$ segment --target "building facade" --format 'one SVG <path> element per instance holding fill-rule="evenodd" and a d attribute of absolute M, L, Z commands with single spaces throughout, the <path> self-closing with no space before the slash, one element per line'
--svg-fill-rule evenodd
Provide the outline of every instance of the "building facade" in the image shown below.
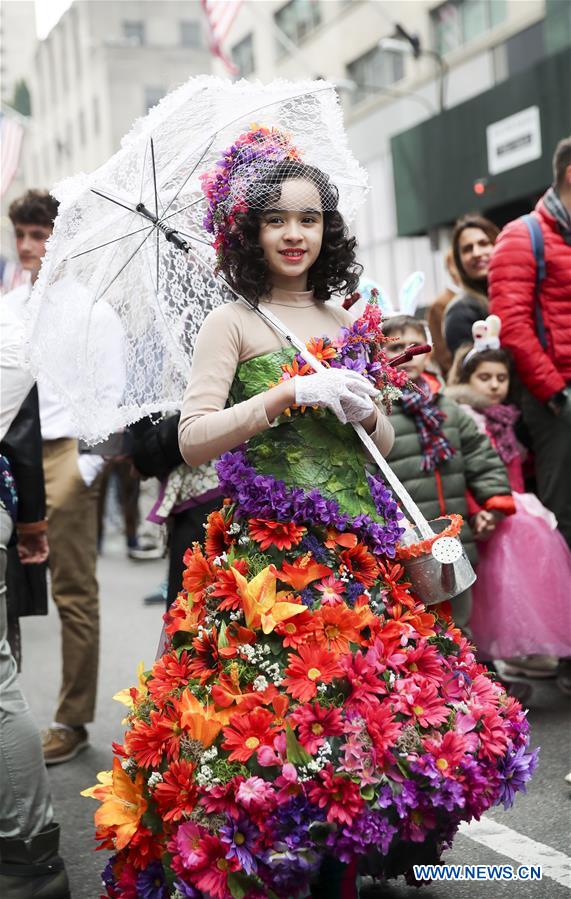
<path fill-rule="evenodd" d="M 15 0 L 0 4 L 0 91 L 2 104 L 13 104 L 16 85 L 22 80 L 27 82 L 32 65 L 36 42 L 36 32 L 35 9 L 33 0 Z"/>
<path fill-rule="evenodd" d="M 514 82 L 507 108 L 514 114 L 528 106 L 525 96 L 518 97 L 515 81 L 520 74 L 531 71 L 551 53 L 570 53 L 571 41 L 571 4 L 552 0 L 381 0 L 245 0 L 225 45 L 243 77 L 262 79 L 323 77 L 337 84 L 343 103 L 350 144 L 359 161 L 368 169 L 372 191 L 355 227 L 367 275 L 376 279 L 395 300 L 400 285 L 411 271 L 421 269 L 426 273 L 425 304 L 444 286 L 443 256 L 455 217 L 473 207 L 486 212 L 498 205 L 485 191 L 487 174 L 480 159 L 472 171 L 471 151 L 486 135 L 455 130 L 450 114 L 486 94 L 486 104 L 493 109 L 495 92 Z M 449 200 L 436 217 L 418 213 L 418 228 L 404 227 L 403 190 L 395 190 L 395 168 L 406 145 L 395 143 L 396 136 L 432 124 L 456 161 L 456 179 L 464 178 L 469 190 L 455 203 L 456 186 L 448 185 L 437 154 L 422 159 L 422 135 L 414 143 L 417 152 L 414 168 L 403 169 L 408 193 L 422 193 L 422 186 L 436 176 Z M 519 198 L 525 212 L 536 188 L 540 192 L 550 183 L 549 157 L 553 147 L 543 147 L 539 181 Z M 420 52 L 415 58 L 411 44 L 403 41 L 399 26 L 419 41 Z M 473 192 L 473 183 L 482 176 L 484 197 Z M 561 138 L 571 130 L 564 114 L 560 122 Z M 499 224 L 507 220 L 497 208 Z"/>
<path fill-rule="evenodd" d="M 193 75 L 210 71 L 212 57 L 208 48 L 204 18 L 199 2 L 192 0 L 123 0 L 111 3 L 98 0 L 75 0 L 46 37 L 37 44 L 31 80 L 33 127 L 26 143 L 25 170 L 27 184 L 49 188 L 60 179 L 78 172 L 94 170 L 119 148 L 121 139 L 136 119 L 142 116 L 169 91 Z"/>

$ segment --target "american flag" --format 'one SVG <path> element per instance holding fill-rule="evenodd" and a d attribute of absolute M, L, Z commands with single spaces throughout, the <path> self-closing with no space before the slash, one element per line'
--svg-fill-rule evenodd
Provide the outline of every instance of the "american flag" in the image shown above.
<path fill-rule="evenodd" d="M 238 74 L 238 70 L 230 58 L 224 53 L 222 45 L 242 4 L 242 0 L 201 0 L 201 4 L 208 22 L 211 52 L 220 58 L 230 73 L 234 75 Z"/>
<path fill-rule="evenodd" d="M 13 117 L 0 111 L 0 196 L 4 196 L 17 173 L 24 131 L 22 125 Z"/>

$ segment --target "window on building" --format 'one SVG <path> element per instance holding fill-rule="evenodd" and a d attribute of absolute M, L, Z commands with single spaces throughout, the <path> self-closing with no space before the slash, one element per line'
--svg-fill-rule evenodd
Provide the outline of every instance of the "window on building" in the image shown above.
<path fill-rule="evenodd" d="M 435 50 L 443 55 L 477 38 L 506 19 L 507 11 L 507 0 L 450 0 L 430 12 L 432 22 Z"/>
<path fill-rule="evenodd" d="M 78 12 L 77 7 L 72 6 L 71 11 L 71 17 L 72 39 L 75 62 L 75 68 L 76 76 L 80 79 L 82 71 L 82 66 L 81 53 Z"/>
<path fill-rule="evenodd" d="M 321 23 L 321 12 L 319 0 L 291 0 L 287 4 L 274 13 L 274 20 L 276 25 L 293 43 L 297 43 Z M 279 39 L 277 43 L 279 56 L 286 52 Z"/>
<path fill-rule="evenodd" d="M 96 96 L 94 96 L 92 105 L 93 125 L 93 131 L 95 135 L 98 135 L 100 131 L 100 109 L 99 98 Z"/>
<path fill-rule="evenodd" d="M 131 21 L 123 21 L 122 28 L 123 36 L 126 42 L 133 46 L 143 46 L 145 43 L 145 25 L 143 21 Z"/>
<path fill-rule="evenodd" d="M 250 33 L 231 49 L 232 60 L 236 66 L 240 76 L 245 78 L 254 72 L 255 68 L 254 46 L 253 35 Z"/>
<path fill-rule="evenodd" d="M 507 71 L 508 77 L 523 71 L 533 65 L 544 57 L 544 19 L 514 35 L 506 41 Z"/>
<path fill-rule="evenodd" d="M 184 20 L 179 22 L 180 39 L 180 43 L 183 47 L 192 48 L 198 48 L 202 46 L 202 32 L 200 22 L 196 20 Z"/>
<path fill-rule="evenodd" d="M 167 91 L 164 87 L 154 86 L 146 86 L 144 93 L 144 112 L 145 114 L 161 100 L 165 95 Z"/>
<path fill-rule="evenodd" d="M 86 140 L 86 133 L 85 114 L 83 109 L 79 111 L 78 122 L 78 129 L 79 141 L 81 146 L 85 146 Z"/>
<path fill-rule="evenodd" d="M 398 81 L 404 77 L 404 59 L 403 54 L 386 50 L 377 46 L 347 65 L 346 70 L 348 78 L 357 85 L 357 89 L 351 94 L 352 102 L 357 103 L 374 93 L 376 88 L 385 88 Z"/>

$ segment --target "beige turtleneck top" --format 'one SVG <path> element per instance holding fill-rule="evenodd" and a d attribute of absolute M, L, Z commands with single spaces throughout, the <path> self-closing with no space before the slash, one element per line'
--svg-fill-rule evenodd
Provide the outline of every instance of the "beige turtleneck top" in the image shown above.
<path fill-rule="evenodd" d="M 238 364 L 285 347 L 287 342 L 242 302 L 232 302 L 216 309 L 208 315 L 199 333 L 194 352 L 191 377 L 184 397 L 179 428 L 179 442 L 182 455 L 189 465 L 196 466 L 218 457 L 223 453 L 234 449 L 271 425 L 266 414 L 263 393 L 230 407 L 225 407 Z M 304 341 L 321 336 L 335 337 L 341 328 L 351 324 L 352 317 L 343 308 L 314 300 L 312 292 L 296 292 L 274 289 L 270 299 L 262 303 L 296 335 Z M 390 452 L 394 441 L 393 427 L 385 415 L 378 411 L 376 425 L 371 437 L 384 457 Z"/>

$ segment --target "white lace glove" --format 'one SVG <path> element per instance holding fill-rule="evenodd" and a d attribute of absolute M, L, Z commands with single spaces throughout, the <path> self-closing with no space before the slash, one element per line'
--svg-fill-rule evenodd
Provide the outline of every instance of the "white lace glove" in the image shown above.
<path fill-rule="evenodd" d="M 305 376 L 296 376 L 294 380 L 296 405 L 325 407 L 330 409 L 342 423 L 363 421 L 374 411 L 374 405 L 371 398 L 378 394 L 376 388 L 365 378 L 356 372 L 345 369 L 330 368 Z"/>

